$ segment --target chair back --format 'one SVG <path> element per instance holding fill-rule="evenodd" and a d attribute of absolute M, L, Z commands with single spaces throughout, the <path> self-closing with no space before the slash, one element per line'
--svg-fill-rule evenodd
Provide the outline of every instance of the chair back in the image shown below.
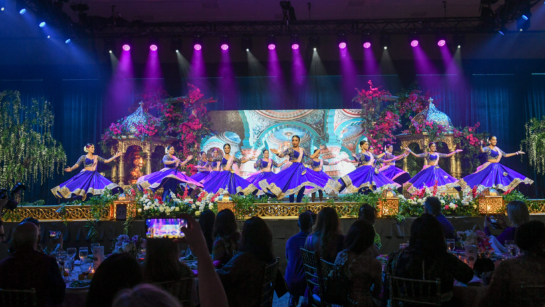
<path fill-rule="evenodd" d="M 191 302 L 191 296 L 192 288 L 194 281 L 194 277 L 185 277 L 178 280 L 170 281 L 155 283 L 153 284 L 163 289 L 175 297 L 185 306 L 186 304 L 189 306 Z"/>
<path fill-rule="evenodd" d="M 523 283 L 521 285 L 520 306 L 526 306 L 530 307 L 537 306 L 541 307 L 545 305 L 545 285 L 530 285 Z"/>
<path fill-rule="evenodd" d="M 307 285 L 307 289 L 309 292 L 308 299 L 308 303 L 312 306 L 322 306 L 321 298 L 323 289 L 321 280 L 322 274 L 318 271 L 320 263 L 318 258 L 315 252 L 300 248 L 303 262 L 303 267 L 306 281 Z M 316 287 L 319 291 L 318 295 L 314 295 L 313 291 Z"/>
<path fill-rule="evenodd" d="M 391 306 L 399 306 L 402 302 L 404 306 L 408 304 L 413 304 L 416 306 L 428 305 L 429 306 L 442 306 L 442 304 L 451 300 L 453 296 L 452 292 L 441 294 L 441 281 L 439 278 L 435 280 L 426 280 L 412 279 L 397 277 L 388 274 L 390 290 Z"/>
<path fill-rule="evenodd" d="M 0 306 L 7 307 L 32 307 L 37 305 L 36 296 L 36 289 L 24 290 L 20 290 L 0 289 Z"/>
<path fill-rule="evenodd" d="M 275 262 L 269 265 L 265 265 L 263 279 L 262 290 L 261 297 L 260 306 L 265 307 L 272 307 L 275 287 L 276 283 L 276 275 L 278 270 L 279 264 L 279 258 L 277 257 Z"/>
<path fill-rule="evenodd" d="M 349 286 L 343 291 L 339 291 L 340 289 L 334 289 L 337 287 L 332 288 L 334 280 L 333 276 L 330 277 L 330 273 L 335 269 L 335 264 L 327 261 L 320 257 L 320 265 L 322 284 L 322 294 L 321 299 L 322 303 L 326 306 L 332 306 L 333 304 L 337 305 L 342 304 L 334 300 L 343 300 L 344 304 L 350 303 L 349 295 L 350 291 Z M 333 280 L 330 280 L 331 277 Z M 354 302 L 351 303 L 354 304 Z"/>

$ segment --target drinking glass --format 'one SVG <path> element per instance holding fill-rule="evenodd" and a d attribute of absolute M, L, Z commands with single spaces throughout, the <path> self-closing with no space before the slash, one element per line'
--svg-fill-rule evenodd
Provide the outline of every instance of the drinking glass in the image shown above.
<path fill-rule="evenodd" d="M 63 266 L 65 261 L 67 258 L 67 253 L 63 251 L 58 251 L 56 254 L 56 258 L 57 262 L 61 268 Z"/>
<path fill-rule="evenodd" d="M 94 251 L 94 247 L 96 246 L 100 246 L 100 244 L 98 243 L 93 243 L 92 245 L 91 243 L 89 254 L 90 254 L 92 255 Z"/>
<path fill-rule="evenodd" d="M 446 241 L 448 248 L 450 252 L 453 252 L 455 248 L 455 239 L 447 239 Z"/>
<path fill-rule="evenodd" d="M 69 283 L 71 280 L 71 272 L 73 271 L 74 267 L 74 261 L 72 260 L 65 260 L 64 263 L 63 269 L 65 273 L 65 275 L 69 275 L 66 278 L 66 279 Z"/>
<path fill-rule="evenodd" d="M 66 253 L 67 251 L 67 256 L 69 260 L 73 260 L 75 255 L 76 255 L 77 250 L 75 249 L 77 248 L 67 248 Z"/>
<path fill-rule="evenodd" d="M 80 247 L 79 250 L 79 255 L 81 262 L 85 262 L 86 258 L 87 260 L 88 252 L 88 248 L 86 247 Z"/>
<path fill-rule="evenodd" d="M 93 263 L 89 261 L 85 261 L 87 262 L 83 262 L 80 266 L 80 269 L 82 273 L 85 277 L 86 278 L 93 267 Z"/>

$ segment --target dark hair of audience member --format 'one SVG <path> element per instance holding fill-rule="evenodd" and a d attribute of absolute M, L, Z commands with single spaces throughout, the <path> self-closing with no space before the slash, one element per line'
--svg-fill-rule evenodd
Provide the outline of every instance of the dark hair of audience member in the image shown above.
<path fill-rule="evenodd" d="M 329 250 L 335 246 L 332 246 L 336 241 L 339 235 L 341 235 L 340 225 L 339 218 L 335 209 L 330 207 L 325 207 L 318 213 L 316 222 L 313 229 L 313 237 L 318 237 L 320 240 L 320 248 L 322 253 Z"/>
<path fill-rule="evenodd" d="M 312 223 L 312 225 L 314 225 L 316 221 L 317 216 L 318 215 L 310 210 L 305 211 L 311 215 Z"/>
<path fill-rule="evenodd" d="M 29 251 L 35 249 L 37 245 L 38 241 L 38 236 L 39 234 L 38 227 L 34 224 L 30 222 L 22 222 L 16 227 L 14 231 L 13 236 L 12 246 L 15 251 Z"/>
<path fill-rule="evenodd" d="M 105 259 L 96 270 L 96 272 L 91 282 L 86 301 L 86 307 L 98 307 L 111 306 L 114 297 L 119 290 L 133 287 L 142 282 L 142 270 L 135 258 L 127 253 L 121 253 L 119 254 L 114 254 Z"/>
<path fill-rule="evenodd" d="M 169 293 L 151 284 L 141 284 L 131 289 L 124 289 L 119 292 L 113 302 L 112 307 L 181 307 L 181 305 L 177 299 Z"/>
<path fill-rule="evenodd" d="M 24 219 L 20 222 L 22 223 L 25 222 L 29 222 L 34 224 L 35 225 L 39 228 L 40 228 L 40 224 L 39 220 L 36 219 L 31 217 L 29 217 Z"/>
<path fill-rule="evenodd" d="M 218 237 L 230 237 L 237 233 L 238 229 L 236 218 L 234 214 L 231 210 L 227 209 L 223 209 L 217 214 L 214 227 L 214 231 L 213 235 L 214 239 Z"/>
<path fill-rule="evenodd" d="M 199 218 L 199 224 L 202 230 L 207 246 L 208 249 L 211 254 L 212 250 L 214 240 L 213 233 L 216 216 L 212 211 L 207 209 L 202 212 Z"/>
<path fill-rule="evenodd" d="M 545 224 L 540 221 L 535 220 L 525 223 L 518 227 L 515 236 L 515 242 L 520 249 L 526 253 L 535 253 L 542 256 L 545 256 Z"/>
<path fill-rule="evenodd" d="M 415 220 L 411 226 L 411 231 L 409 243 L 409 247 L 418 253 L 420 253 L 423 258 L 432 258 L 442 253 L 446 253 L 447 248 L 442 228 L 440 223 L 433 215 L 425 213 Z"/>
<path fill-rule="evenodd" d="M 172 239 L 164 238 L 151 238 L 146 240 L 146 256 L 143 267 L 143 280 L 146 282 L 161 282 L 178 280 L 183 277 L 182 274 L 181 264 L 179 260 L 179 249 L 177 244 Z"/>
<path fill-rule="evenodd" d="M 302 231 L 306 232 L 310 232 L 312 228 L 313 225 L 312 220 L 312 215 L 307 211 L 300 214 L 298 219 L 298 223 L 301 230 Z"/>
<path fill-rule="evenodd" d="M 374 242 L 375 235 L 375 231 L 371 223 L 360 219 L 353 223 L 345 239 L 344 246 L 349 252 L 353 252 L 359 255 L 370 247 L 371 247 Z"/>
<path fill-rule="evenodd" d="M 373 225 L 375 223 L 376 219 L 376 209 L 368 204 L 363 204 L 360 208 L 358 214 L 358 219 L 360 220 L 364 220 Z"/>
<path fill-rule="evenodd" d="M 427 197 L 424 203 L 424 207 L 427 209 L 427 213 L 428 213 L 434 216 L 441 214 L 441 203 L 438 197 Z"/>
<path fill-rule="evenodd" d="M 275 259 L 273 252 L 272 239 L 272 234 L 264 220 L 258 217 L 252 217 L 244 223 L 242 234 L 240 252 L 250 253 L 260 260 L 269 263 L 273 262 Z"/>

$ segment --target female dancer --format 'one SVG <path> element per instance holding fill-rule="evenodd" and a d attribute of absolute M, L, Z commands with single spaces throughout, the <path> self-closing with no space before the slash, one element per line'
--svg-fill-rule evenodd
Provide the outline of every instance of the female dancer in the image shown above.
<path fill-rule="evenodd" d="M 192 158 L 191 154 L 186 160 L 182 162 L 175 155 L 175 150 L 173 146 L 170 145 L 165 148 L 165 155 L 162 160 L 165 167 L 159 171 L 140 177 L 137 181 L 137 185 L 140 190 L 151 189 L 154 193 L 158 188 L 163 188 L 164 190 L 162 197 L 163 201 L 169 201 L 171 192 L 172 193 L 176 194 L 176 189 L 179 184 L 186 184 L 193 189 L 196 187 L 202 187 L 202 184 L 192 179 L 179 170 L 178 169 L 179 166 L 184 166 Z M 181 189 L 184 189 L 183 185 Z"/>
<path fill-rule="evenodd" d="M 426 165 L 424 165 L 423 169 L 407 182 L 404 184 L 404 188 L 411 194 L 425 187 L 431 188 L 437 183 L 439 193 L 440 192 L 445 191 L 453 187 L 459 187 L 459 181 L 440 168 L 438 164 L 440 158 L 446 158 L 463 151 L 460 149 L 456 150 L 448 154 L 438 153 L 436 152 L 437 148 L 436 144 L 432 142 L 428 146 L 430 151 L 420 154 L 416 154 L 408 148 L 405 149 L 414 156 L 420 158 L 425 158 Z"/>
<path fill-rule="evenodd" d="M 258 183 L 262 180 L 268 178 L 276 174 L 272 170 L 273 167 L 280 168 L 285 162 L 278 164 L 273 160 L 269 158 L 269 150 L 267 149 L 262 150 L 263 158 L 258 160 L 253 167 L 259 170 L 259 171 L 249 176 L 246 180 L 251 183 L 259 189 L 261 189 Z M 261 191 L 257 195 L 265 193 Z"/>
<path fill-rule="evenodd" d="M 322 180 L 325 180 L 335 186 L 335 190 L 338 190 L 340 188 L 340 184 L 334 180 L 328 175 L 323 171 L 323 165 L 336 165 L 340 162 L 346 160 L 339 160 L 331 163 L 320 158 L 321 154 L 321 150 L 317 148 L 311 156 L 311 160 L 307 161 L 307 166 L 311 168 Z M 323 190 L 315 188 L 309 191 L 305 191 L 305 194 L 309 194 L 312 193 L 312 202 L 316 201 L 315 200 L 316 194 L 316 190 L 318 190 L 319 197 L 320 201 L 323 201 Z"/>
<path fill-rule="evenodd" d="M 214 194 L 226 191 L 230 194 L 239 194 L 246 195 L 251 194 L 257 191 L 257 187 L 252 184 L 235 173 L 232 167 L 234 163 L 245 163 L 251 159 L 240 159 L 236 158 L 230 154 L 231 146 L 226 143 L 223 148 L 225 155 L 221 158 L 220 156 L 214 160 L 218 162 L 221 161 L 220 165 L 223 169 L 219 173 L 204 183 L 204 190 L 208 193 Z"/>
<path fill-rule="evenodd" d="M 476 186 L 479 192 L 487 188 L 497 188 L 505 191 L 513 189 L 521 183 L 528 184 L 532 184 L 534 181 L 506 167 L 499 163 L 502 157 L 509 157 L 525 153 L 521 151 L 518 151 L 514 153 L 507 154 L 496 146 L 497 144 L 497 136 L 491 136 L 488 138 L 489 144 L 487 147 L 481 147 L 481 152 L 485 154 L 487 158 L 487 162 L 480 166 L 476 171 L 476 172 L 463 178 L 460 183 L 463 187 L 472 188 Z"/>
<path fill-rule="evenodd" d="M 406 152 L 398 156 L 395 156 L 392 154 L 393 150 L 393 145 L 388 144 L 383 148 L 385 149 L 384 154 L 384 159 L 392 161 L 393 162 L 389 162 L 383 161 L 383 166 L 378 170 L 383 174 L 391 180 L 401 185 L 411 179 L 410 175 L 406 172 L 395 165 L 395 161 L 405 158 L 409 154 Z"/>
<path fill-rule="evenodd" d="M 196 181 L 199 182 L 203 179 L 208 175 L 210 174 L 210 164 L 207 157 L 206 152 L 202 151 L 200 153 L 200 159 L 197 164 L 196 167 L 199 171 L 197 173 L 190 177 L 191 178 Z"/>
<path fill-rule="evenodd" d="M 301 202 L 305 189 L 309 187 L 324 190 L 328 193 L 336 190 L 336 186 L 335 182 L 322 179 L 312 170 L 306 168 L 302 162 L 304 158 L 308 155 L 304 149 L 300 147 L 300 137 L 295 134 L 292 138 L 292 148 L 289 148 L 280 154 L 276 148 L 270 150 L 279 157 L 289 156 L 292 164 L 286 169 L 266 179 L 260 181 L 260 186 L 263 191 L 269 191 L 280 199 L 289 194 L 290 203 L 294 201 L 294 194 L 297 194 L 297 202 Z"/>
<path fill-rule="evenodd" d="M 214 149 L 212 159 L 211 158 L 208 162 L 209 168 L 210 166 L 210 171 L 208 175 L 200 180 L 199 182 L 203 184 L 214 177 L 219 174 L 220 170 L 220 164 L 221 158 L 217 158 L 220 156 L 219 155 L 218 149 Z"/>
<path fill-rule="evenodd" d="M 108 163 L 121 156 L 121 152 L 117 152 L 114 156 L 106 160 L 98 155 L 94 155 L 95 149 L 94 145 L 89 143 L 83 149 L 87 154 L 80 157 L 74 166 L 65 168 L 65 172 L 70 172 L 82 165 L 84 168 L 81 172 L 73 177 L 69 180 L 52 189 L 52 193 L 57 197 L 67 199 L 80 199 L 84 201 L 88 196 L 102 195 L 105 189 L 111 190 L 113 194 L 122 193 L 123 189 L 103 176 L 97 171 L 96 172 L 98 162 L 104 163 Z"/>
<path fill-rule="evenodd" d="M 401 186 L 377 171 L 374 165 L 375 161 L 375 157 L 380 157 L 381 155 L 376 156 L 369 151 L 370 144 L 368 140 L 364 140 L 359 142 L 361 153 L 354 155 L 357 161 L 349 161 L 358 164 L 358 168 L 350 173 L 344 176 L 338 181 L 341 185 L 339 191 L 346 189 L 348 193 L 363 193 L 366 188 L 369 189 L 378 188 L 395 189 Z"/>

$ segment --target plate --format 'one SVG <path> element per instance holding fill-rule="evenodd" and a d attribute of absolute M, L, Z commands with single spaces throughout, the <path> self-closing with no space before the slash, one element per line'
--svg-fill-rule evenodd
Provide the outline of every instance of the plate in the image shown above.
<path fill-rule="evenodd" d="M 85 280 L 87 281 L 74 281 L 67 285 L 67 289 L 85 289 L 90 287 L 90 285 L 91 281 L 89 281 Z"/>

